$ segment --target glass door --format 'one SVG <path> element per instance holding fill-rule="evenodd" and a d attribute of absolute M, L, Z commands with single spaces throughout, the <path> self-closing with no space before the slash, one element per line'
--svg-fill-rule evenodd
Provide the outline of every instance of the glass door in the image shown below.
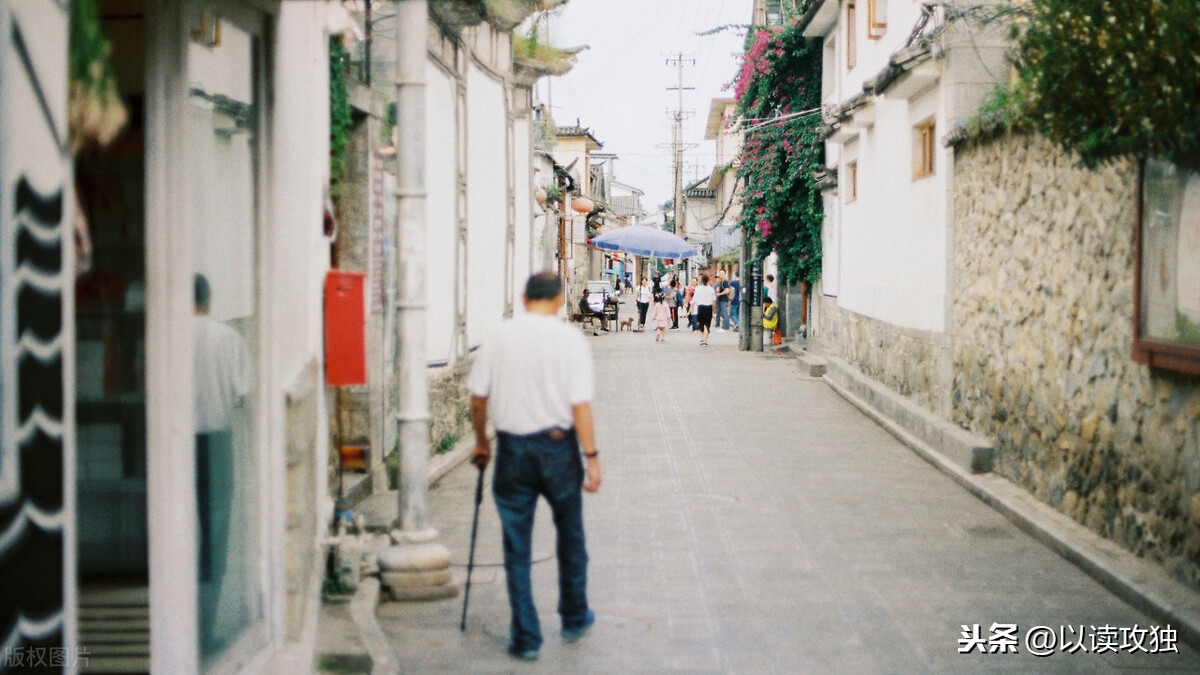
<path fill-rule="evenodd" d="M 239 656 L 238 642 L 253 641 L 251 629 L 263 619 L 262 587 L 259 570 L 262 549 L 259 522 L 261 461 L 260 418 L 256 387 L 261 366 L 258 256 L 262 65 L 262 17 L 232 3 L 199 2 L 190 8 L 184 157 L 191 193 L 187 208 L 193 256 L 193 339 L 196 487 L 198 514 L 198 615 L 201 662 L 207 671 Z"/>

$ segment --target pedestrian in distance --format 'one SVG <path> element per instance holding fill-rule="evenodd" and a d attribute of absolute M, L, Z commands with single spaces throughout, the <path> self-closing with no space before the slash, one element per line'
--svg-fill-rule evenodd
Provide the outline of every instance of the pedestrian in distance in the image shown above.
<path fill-rule="evenodd" d="M 769 297 L 776 298 L 775 287 L 775 277 L 771 274 L 766 274 L 766 280 L 763 286 L 763 299 Z"/>
<path fill-rule="evenodd" d="M 763 317 L 762 321 L 763 329 L 764 344 L 768 342 L 775 345 L 782 344 L 781 336 L 778 326 L 779 317 L 778 308 L 773 302 L 772 298 L 768 296 L 763 301 Z"/>
<path fill-rule="evenodd" d="M 730 329 L 730 303 L 732 295 L 732 289 L 723 270 L 718 270 L 715 283 L 716 303 L 717 313 L 715 317 L 715 330 L 726 331 Z"/>
<path fill-rule="evenodd" d="M 658 293 L 654 299 L 654 310 L 653 319 L 655 327 L 656 342 L 665 342 L 665 331 L 670 324 L 671 318 L 671 310 L 667 303 L 666 296 L 664 293 Z"/>
<path fill-rule="evenodd" d="M 471 414 L 476 443 L 472 461 L 483 472 L 493 455 L 487 432 L 489 409 L 498 440 L 492 490 L 502 526 L 505 573 L 511 613 L 509 654 L 524 660 L 536 660 L 543 640 L 531 586 L 531 542 L 535 511 L 540 496 L 549 502 L 557 534 L 561 636 L 567 643 L 580 639 L 596 621 L 586 595 L 588 553 L 585 545 L 581 489 L 595 493 L 601 485 L 601 470 L 594 438 L 592 409 L 594 378 L 590 349 L 582 333 L 556 317 L 563 304 L 562 284 L 553 272 L 541 272 L 528 279 L 524 295 L 525 313 L 501 324 L 485 341 L 470 372 Z"/>
<path fill-rule="evenodd" d="M 688 316 L 689 328 L 694 332 L 700 329 L 696 320 L 695 307 L 692 301 L 697 284 L 697 278 L 693 277 L 689 281 L 685 294 L 684 305 L 687 310 Z"/>
<path fill-rule="evenodd" d="M 700 346 L 707 346 L 713 314 L 713 306 L 716 301 L 716 292 L 709 284 L 708 274 L 700 274 L 700 284 L 695 289 L 692 300 L 692 306 L 696 315 L 697 324 L 701 333 Z"/>
<path fill-rule="evenodd" d="M 582 293 L 582 296 L 578 304 L 579 313 L 581 317 L 594 316 L 600 318 L 602 330 L 606 332 L 609 331 L 607 319 L 604 310 L 597 312 L 592 309 L 589 301 L 590 291 L 585 288 Z"/>
<path fill-rule="evenodd" d="M 671 318 L 671 329 L 678 329 L 678 319 L 681 296 L 677 279 L 671 278 L 667 292 L 667 303 L 670 310 Z"/>
<path fill-rule="evenodd" d="M 729 286 L 732 290 L 729 309 L 732 329 L 737 332 L 740 322 L 741 286 L 739 276 L 737 272 L 733 272 L 729 281 Z"/>
<path fill-rule="evenodd" d="M 639 318 L 639 325 L 638 332 L 643 332 L 646 321 L 648 310 L 653 297 L 652 290 L 645 277 L 643 277 L 637 290 L 636 301 Z"/>

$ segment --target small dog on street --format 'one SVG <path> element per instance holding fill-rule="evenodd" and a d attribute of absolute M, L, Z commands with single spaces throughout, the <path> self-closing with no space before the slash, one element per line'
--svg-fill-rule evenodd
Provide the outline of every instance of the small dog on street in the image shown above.
<path fill-rule="evenodd" d="M 634 320 L 631 316 L 630 318 L 620 321 L 619 326 L 619 332 L 622 330 L 628 330 L 632 332 L 632 325 Z"/>

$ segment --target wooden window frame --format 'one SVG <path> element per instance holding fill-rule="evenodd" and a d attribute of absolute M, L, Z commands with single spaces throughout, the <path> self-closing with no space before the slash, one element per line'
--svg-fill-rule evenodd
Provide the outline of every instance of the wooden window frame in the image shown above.
<path fill-rule="evenodd" d="M 849 0 L 846 5 L 846 59 L 847 71 L 851 70 L 855 67 L 857 54 L 856 43 L 856 0 Z"/>
<path fill-rule="evenodd" d="M 932 176 L 936 174 L 936 121 L 933 117 L 914 126 L 913 181 L 918 180 Z"/>
<path fill-rule="evenodd" d="M 857 177 L 858 173 L 857 168 L 857 160 L 846 161 L 846 180 L 845 201 L 846 205 L 857 201 Z"/>
<path fill-rule="evenodd" d="M 887 0 L 867 0 L 868 30 L 868 38 L 874 40 L 878 40 L 886 33 L 887 29 L 886 4 Z M 883 8 L 882 16 L 880 16 L 879 7 L 882 2 Z"/>
<path fill-rule="evenodd" d="M 1134 252 L 1135 260 L 1134 275 L 1132 360 L 1155 368 L 1200 377 L 1200 346 L 1147 337 L 1143 333 L 1142 321 L 1146 300 L 1143 296 L 1144 248 L 1143 226 L 1145 202 L 1146 159 L 1138 163 L 1137 208 L 1134 229 Z M 1200 167 L 1185 167 L 1195 172 L 1200 172 Z"/>

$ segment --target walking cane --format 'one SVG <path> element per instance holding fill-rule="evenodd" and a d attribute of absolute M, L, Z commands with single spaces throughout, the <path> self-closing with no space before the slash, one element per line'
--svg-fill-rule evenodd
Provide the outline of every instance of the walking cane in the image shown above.
<path fill-rule="evenodd" d="M 460 627 L 460 631 L 465 632 L 467 611 L 472 573 L 480 506 L 482 501 L 484 469 L 480 467 L 475 494 L 474 516 L 471 533 L 467 575 L 464 591 L 464 602 Z"/>

